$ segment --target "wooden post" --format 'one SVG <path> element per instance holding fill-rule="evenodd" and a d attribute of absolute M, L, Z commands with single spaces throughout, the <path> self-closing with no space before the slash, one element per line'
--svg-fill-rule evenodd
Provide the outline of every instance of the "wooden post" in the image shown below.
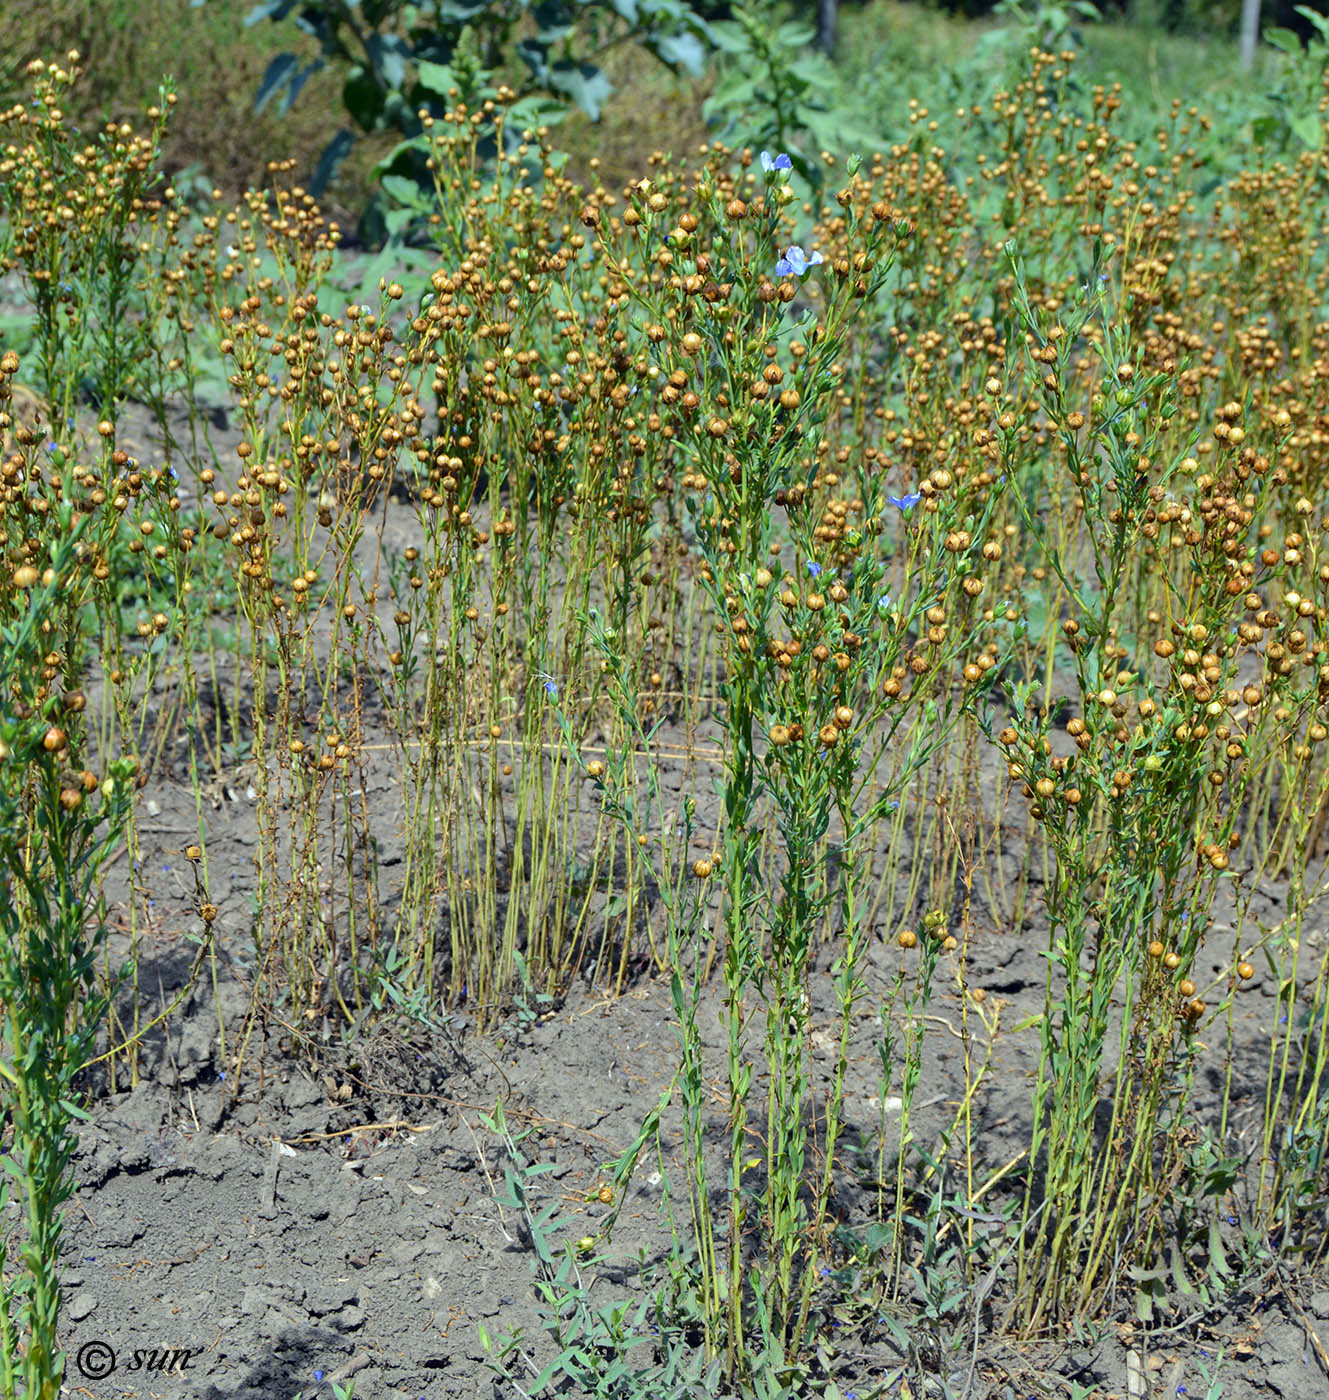
<path fill-rule="evenodd" d="M 1243 0 L 1240 33 L 1240 61 L 1243 69 L 1249 69 L 1253 63 L 1259 34 L 1260 0 Z"/>
<path fill-rule="evenodd" d="M 817 0 L 817 24 L 816 47 L 823 53 L 829 56 L 834 49 L 837 11 L 837 0 Z"/>

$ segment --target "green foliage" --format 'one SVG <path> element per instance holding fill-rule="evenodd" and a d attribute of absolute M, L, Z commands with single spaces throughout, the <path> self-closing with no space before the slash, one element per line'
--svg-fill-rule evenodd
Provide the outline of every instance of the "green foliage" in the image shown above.
<path fill-rule="evenodd" d="M 1277 68 L 1277 85 L 1267 96 L 1269 111 L 1255 118 L 1252 125 L 1255 142 L 1280 151 L 1321 150 L 1325 142 L 1325 105 L 1326 83 L 1329 78 L 1329 18 L 1301 4 L 1295 9 L 1315 31 L 1306 46 L 1293 30 L 1272 27 L 1264 32 L 1264 39 L 1284 57 Z"/>
<path fill-rule="evenodd" d="M 1076 21 L 1091 23 L 1102 19 L 1100 11 L 1090 0 L 1071 0 L 1067 3 L 1054 3 L 1049 0 L 999 0 L 992 11 L 1015 37 L 1016 45 L 1026 49 L 1033 44 L 1050 51 L 1056 51 L 1077 40 L 1074 25 Z"/>
<path fill-rule="evenodd" d="M 532 1271 L 543 1327 L 556 1350 L 554 1357 L 539 1369 L 524 1354 L 521 1330 L 500 1338 L 491 1338 L 482 1324 L 479 1329 L 489 1368 L 522 1394 L 534 1397 L 571 1393 L 600 1400 L 695 1400 L 715 1394 L 719 1368 L 677 1333 L 671 1334 L 651 1320 L 658 1315 L 658 1304 L 651 1297 L 596 1303 L 591 1300 L 592 1281 L 586 1273 L 596 1265 L 593 1237 L 557 1243 L 551 1236 L 559 1217 L 558 1201 L 540 1208 L 535 1200 L 537 1179 L 556 1165 L 529 1160 L 521 1148 L 535 1128 L 514 1132 L 507 1123 L 500 1100 L 484 1125 L 499 1138 L 506 1157 L 504 1171 L 506 1190 L 497 1203 L 515 1214 L 523 1243 L 533 1252 Z M 523 1359 L 535 1378 L 513 1370 L 514 1360 Z"/>
<path fill-rule="evenodd" d="M 255 99 L 258 110 L 274 100 L 284 113 L 311 77 L 330 62 L 346 73 L 342 94 L 344 110 L 362 133 L 396 129 L 410 143 L 427 123 L 461 101 L 475 107 L 500 96 L 527 104 L 518 111 L 534 124 L 552 122 L 570 105 L 597 121 L 612 88 L 598 61 L 613 46 L 636 42 L 671 71 L 700 72 L 707 52 L 708 26 L 684 0 L 437 0 L 427 7 L 400 0 L 313 0 L 300 6 L 296 24 L 320 43 L 320 56 L 303 65 L 293 52 L 280 52 L 271 61 Z M 344 127 L 329 141 L 312 184 L 317 194 L 351 150 L 352 133 Z M 294 0 L 263 0 L 247 16 L 245 24 L 286 20 L 296 8 Z"/>
<path fill-rule="evenodd" d="M 882 144 L 882 135 L 847 115 L 838 91 L 834 66 L 824 55 L 811 50 L 815 29 L 796 20 L 775 22 L 770 11 L 735 6 L 732 20 L 712 23 L 711 29 L 717 52 L 716 83 L 702 113 L 727 144 L 787 152 L 800 176 L 820 191 L 825 175 L 819 152 L 828 150 L 863 149 Z"/>

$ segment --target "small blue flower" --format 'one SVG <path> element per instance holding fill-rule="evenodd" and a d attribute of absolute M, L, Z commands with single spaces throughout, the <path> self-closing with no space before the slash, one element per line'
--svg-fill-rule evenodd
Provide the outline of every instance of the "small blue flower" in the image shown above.
<path fill-rule="evenodd" d="M 907 512 L 920 502 L 922 498 L 921 493 L 913 492 L 898 496 L 892 495 L 887 498 L 889 504 L 899 509 L 902 513 Z"/>
<path fill-rule="evenodd" d="M 828 1266 L 822 1266 L 819 1271 L 819 1277 L 826 1278 L 830 1276 L 832 1271 Z"/>
<path fill-rule="evenodd" d="M 58 450 L 56 442 L 53 440 L 48 440 L 45 444 L 45 451 L 49 454 L 53 455 Z"/>
<path fill-rule="evenodd" d="M 889 609 L 892 601 L 889 594 L 883 594 L 878 599 L 876 603 L 876 608 L 880 615 L 885 616 Z"/>
<path fill-rule="evenodd" d="M 557 701 L 559 697 L 559 689 L 557 683 L 554 678 L 546 673 L 540 672 L 539 675 L 544 682 L 543 687 L 544 692 L 549 699 Z"/>
<path fill-rule="evenodd" d="M 815 577 L 821 574 L 822 570 L 822 566 L 818 563 L 814 561 L 807 561 L 807 569 L 809 574 Z"/>
<path fill-rule="evenodd" d="M 773 158 L 768 150 L 763 150 L 760 156 L 761 164 L 764 171 L 768 173 L 792 169 L 792 162 L 788 154 L 781 152 Z"/>
<path fill-rule="evenodd" d="M 313 1373 L 314 1379 L 317 1382 L 322 1382 L 325 1373 L 320 1369 L 316 1369 Z"/>
<path fill-rule="evenodd" d="M 775 268 L 776 275 L 782 277 L 793 275 L 801 277 L 812 267 L 824 261 L 823 255 L 817 251 L 807 254 L 801 246 L 793 245 L 786 252 L 784 256 L 777 261 Z"/>

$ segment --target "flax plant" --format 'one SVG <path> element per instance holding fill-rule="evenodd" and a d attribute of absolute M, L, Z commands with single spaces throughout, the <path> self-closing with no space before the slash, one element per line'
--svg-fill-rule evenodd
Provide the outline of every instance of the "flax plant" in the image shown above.
<path fill-rule="evenodd" d="M 746 188 L 710 169 L 672 197 L 643 180 L 630 209 L 611 230 L 594 202 L 584 212 L 619 283 L 640 307 L 685 468 L 681 479 L 702 556 L 701 578 L 722 643 L 725 750 L 722 823 L 713 856 L 693 861 L 692 880 L 717 884 L 728 1112 L 724 1220 L 708 1210 L 709 1176 L 697 1093 L 705 1073 L 698 1017 L 701 950 L 673 973 L 681 1042 L 684 1130 L 697 1266 L 675 1265 L 688 1279 L 709 1351 L 723 1354 L 730 1377 L 803 1365 L 819 1248 L 831 1195 L 849 1037 L 855 1008 L 868 993 L 860 970 L 868 935 L 864 881 L 868 847 L 906 781 L 933 755 L 962 705 L 933 682 L 975 638 L 947 624 L 969 611 L 984 585 L 974 568 L 996 493 L 981 490 L 980 514 L 963 516 L 956 477 L 944 470 L 889 503 L 880 487 L 852 506 L 862 523 L 850 526 L 848 509 L 819 514 L 814 505 L 837 483 L 819 441 L 839 378 L 846 329 L 886 276 L 898 234 L 886 204 L 844 222 L 827 255 L 795 246 L 778 256 L 789 161 L 764 155 L 761 183 Z M 834 1058 L 829 1089 L 814 1116 L 809 981 L 816 932 L 836 912 Z M 798 280 L 824 259 L 831 274 L 820 316 L 790 326 L 784 309 L 798 298 Z M 766 563 L 778 549 L 771 507 L 784 510 L 798 570 L 779 579 Z M 922 502 L 891 570 L 878 542 Z M 606 673 L 623 673 L 615 628 L 594 631 Z M 647 255 L 633 266 L 610 238 L 621 226 Z M 622 756 L 586 770 L 601 785 L 630 766 Z M 607 799 L 621 813 L 633 781 L 618 777 Z M 861 204 L 854 161 L 840 204 Z M 919 721 L 898 764 L 885 755 Z M 753 1101 L 764 1072 L 765 1105 Z M 760 1057 L 750 1044 L 760 1026 Z"/>
<path fill-rule="evenodd" d="M 1276 581 L 1283 555 L 1253 549 L 1248 532 L 1256 510 L 1279 481 L 1266 459 L 1244 443 L 1239 405 L 1220 407 L 1202 474 L 1188 442 L 1178 447 L 1166 436 L 1177 407 L 1176 377 L 1139 368 L 1124 326 L 1112 317 L 1096 282 L 1053 323 L 1033 312 L 1017 264 L 1017 297 L 1046 412 L 1085 520 L 1083 561 L 1047 548 L 1047 561 L 1068 600 L 1061 629 L 1073 659 L 1072 716 L 1065 726 L 1074 750 L 1053 748 L 1047 703 L 1039 704 L 1032 685 L 1021 687 L 1001 743 L 1055 857 L 1048 899 L 1048 971 L 1025 1208 L 1029 1228 L 1021 1240 L 1017 1307 L 1024 1327 L 1097 1306 L 1117 1281 L 1122 1258 L 1148 1258 L 1164 1227 L 1166 1200 L 1185 1168 L 1180 1153 L 1199 1027 L 1207 1009 L 1190 974 L 1203 939 L 1215 881 L 1224 878 L 1246 794 L 1259 777 L 1270 728 L 1292 712 L 1269 703 L 1290 691 L 1285 673 L 1240 686 L 1254 645 L 1268 634 L 1258 585 Z M 1162 630 L 1146 662 L 1131 618 L 1130 558 L 1140 552 L 1153 563 L 1159 598 L 1147 621 Z M 1087 414 L 1070 399 L 1071 355 L 1083 343 L 1101 366 Z M 1112 1113 L 1103 1136 L 1098 1109 L 1105 1096 Z"/>
<path fill-rule="evenodd" d="M 2 465 L 5 535 L 20 519 L 29 527 L 21 554 L 7 562 L 0 601 L 0 1052 L 0 1104 L 11 1131 L 3 1161 L 0 1204 L 16 1189 L 22 1198 L 24 1232 L 14 1273 L 6 1273 L 0 1304 L 0 1386 L 5 1394 L 52 1400 L 60 1391 L 63 1365 L 58 1339 L 61 1206 L 71 1196 L 79 1074 L 91 1057 L 115 988 L 98 984 L 95 965 L 108 930 L 100 886 L 104 870 L 123 842 L 138 766 L 135 759 L 100 756 L 101 777 L 88 767 L 82 682 L 91 647 L 86 632 L 95 561 L 120 527 L 118 506 L 101 509 L 83 494 L 84 481 L 45 481 L 30 437 Z M 19 357 L 8 351 L 0 359 L 0 429 L 12 426 L 8 408 Z M 0 1271 L 10 1262 L 0 1244 Z"/>
<path fill-rule="evenodd" d="M 143 318 L 138 283 L 141 244 L 151 233 L 152 216 L 160 209 L 158 158 L 175 92 L 165 85 L 147 115 L 152 125 L 146 134 L 136 133 L 129 123 L 109 123 L 92 142 L 81 139 L 64 110 L 80 74 L 78 51 L 70 51 L 65 66 L 33 60 L 25 70 L 32 83 L 31 99 L 0 114 L 0 131 L 11 144 L 11 155 L 0 164 L 0 201 L 15 224 L 7 265 L 16 268 L 33 304 L 37 372 L 50 411 L 52 432 L 63 440 L 86 385 L 93 392 L 104 414 L 113 417 L 135 379 L 137 359 L 155 328 Z"/>

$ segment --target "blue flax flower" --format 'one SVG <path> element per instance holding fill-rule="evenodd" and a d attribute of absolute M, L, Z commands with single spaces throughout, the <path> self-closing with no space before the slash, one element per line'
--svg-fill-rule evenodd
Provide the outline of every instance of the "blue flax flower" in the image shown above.
<path fill-rule="evenodd" d="M 784 256 L 777 261 L 775 268 L 776 275 L 782 277 L 793 275 L 801 277 L 812 267 L 823 262 L 823 255 L 817 250 L 807 255 L 801 246 L 793 245 L 786 252 Z"/>
<path fill-rule="evenodd" d="M 902 512 L 906 512 L 913 508 L 922 498 L 921 493 L 913 492 L 899 496 L 892 495 L 887 498 L 889 504 L 897 508 Z"/>
<path fill-rule="evenodd" d="M 818 563 L 814 561 L 807 561 L 807 569 L 810 575 L 817 576 L 822 572 L 822 566 Z"/>
<path fill-rule="evenodd" d="M 782 152 L 772 158 L 770 151 L 763 150 L 760 156 L 761 164 L 764 171 L 768 173 L 790 170 L 793 166 L 788 154 Z"/>

